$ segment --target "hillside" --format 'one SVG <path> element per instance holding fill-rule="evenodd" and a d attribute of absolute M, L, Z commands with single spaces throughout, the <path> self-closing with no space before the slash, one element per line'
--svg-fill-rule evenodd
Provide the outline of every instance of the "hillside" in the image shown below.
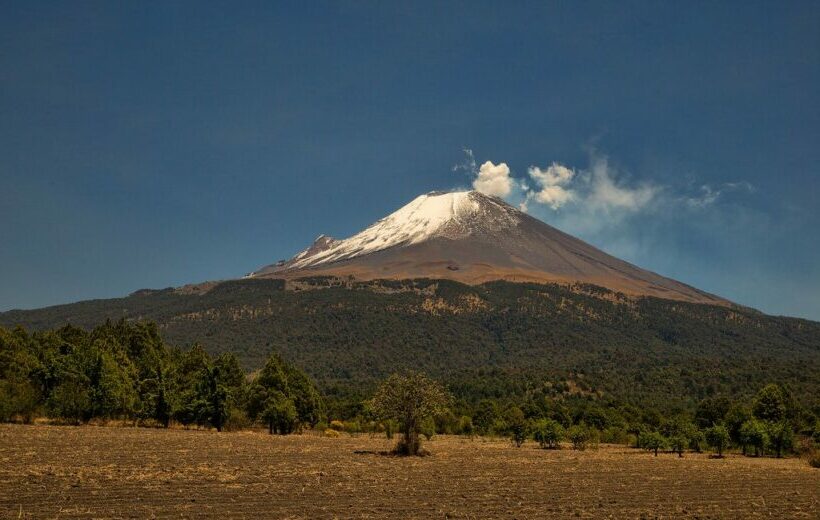
<path fill-rule="evenodd" d="M 201 343 L 212 353 L 233 350 L 248 369 L 258 368 L 272 348 L 314 376 L 326 393 L 343 394 L 369 389 L 376 379 L 401 368 L 416 368 L 446 379 L 463 395 L 477 397 L 525 393 L 537 388 L 555 393 L 613 396 L 634 403 L 650 403 L 665 407 L 688 407 L 703 397 L 720 394 L 751 395 L 769 380 L 787 383 L 798 398 L 813 406 L 812 396 L 820 395 L 820 324 L 806 320 L 767 316 L 749 309 L 648 298 L 634 298 L 595 286 L 497 282 L 474 285 L 438 280 L 350 282 L 331 277 L 299 280 L 248 279 L 173 290 L 141 291 L 123 299 L 95 300 L 28 311 L 12 311 L 0 314 L 0 326 L 20 325 L 38 330 L 72 324 L 88 328 L 107 319 L 156 320 L 166 340 L 179 345 Z"/>

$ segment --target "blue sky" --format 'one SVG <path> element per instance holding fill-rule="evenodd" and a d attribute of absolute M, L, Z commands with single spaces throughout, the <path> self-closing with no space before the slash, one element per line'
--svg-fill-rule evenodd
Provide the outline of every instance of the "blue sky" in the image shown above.
<path fill-rule="evenodd" d="M 820 318 L 820 2 L 688 2 L 461 2 L 227 3 L 7 2 L 0 3 L 0 310 L 123 295 L 137 289 L 235 277 L 298 251 L 320 233 L 346 237 L 426 191 L 470 187 L 476 178 L 463 149 L 471 150 L 476 164 L 506 165 L 507 198 L 540 218 L 629 261 L 766 312 Z M 555 190 L 570 193 L 556 204 Z"/>

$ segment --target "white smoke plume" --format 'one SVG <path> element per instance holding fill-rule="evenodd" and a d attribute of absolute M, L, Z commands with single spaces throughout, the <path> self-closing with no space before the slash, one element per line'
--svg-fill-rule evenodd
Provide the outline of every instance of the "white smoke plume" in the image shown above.
<path fill-rule="evenodd" d="M 510 176 L 510 169 L 506 163 L 499 163 L 497 166 L 490 161 L 486 161 L 480 167 L 473 183 L 473 188 L 478 191 L 487 195 L 502 197 L 506 197 L 511 193 L 513 185 L 513 181 Z"/>

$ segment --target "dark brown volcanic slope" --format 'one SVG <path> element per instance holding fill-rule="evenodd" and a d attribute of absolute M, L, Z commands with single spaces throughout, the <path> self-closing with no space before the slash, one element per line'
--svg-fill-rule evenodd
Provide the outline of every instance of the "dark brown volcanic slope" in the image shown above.
<path fill-rule="evenodd" d="M 290 260 L 265 267 L 249 275 L 254 278 L 295 278 L 321 275 L 350 276 L 358 280 L 424 278 L 442 278 L 473 284 L 494 280 L 570 283 L 579 282 L 594 284 L 632 295 L 657 297 L 698 303 L 729 304 L 725 300 L 682 283 L 643 269 L 614 257 L 510 206 L 499 199 L 472 192 L 434 192 L 421 196 L 347 240 L 338 240 L 322 235 L 307 249 Z"/>

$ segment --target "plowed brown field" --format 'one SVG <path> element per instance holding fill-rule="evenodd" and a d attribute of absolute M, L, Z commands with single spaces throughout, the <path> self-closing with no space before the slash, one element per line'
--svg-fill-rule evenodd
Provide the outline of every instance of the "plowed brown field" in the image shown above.
<path fill-rule="evenodd" d="M 71 427 L 0 425 L 0 516 L 11 518 L 121 517 L 130 518 L 172 517 L 269 518 L 543 518 L 547 517 L 616 518 L 817 518 L 820 510 L 820 472 L 798 459 L 749 458 L 734 456 L 712 461 L 704 455 L 687 454 L 682 460 L 668 453 L 658 456 L 622 447 L 604 447 L 579 453 L 573 450 L 545 451 L 528 444 L 518 450 L 505 441 L 438 437 L 426 445 L 434 454 L 424 458 L 401 458 L 377 454 L 390 448 L 390 440 L 366 436 L 333 438 L 311 435 L 276 437 L 260 432 L 237 433 L 109 427 Z"/>

